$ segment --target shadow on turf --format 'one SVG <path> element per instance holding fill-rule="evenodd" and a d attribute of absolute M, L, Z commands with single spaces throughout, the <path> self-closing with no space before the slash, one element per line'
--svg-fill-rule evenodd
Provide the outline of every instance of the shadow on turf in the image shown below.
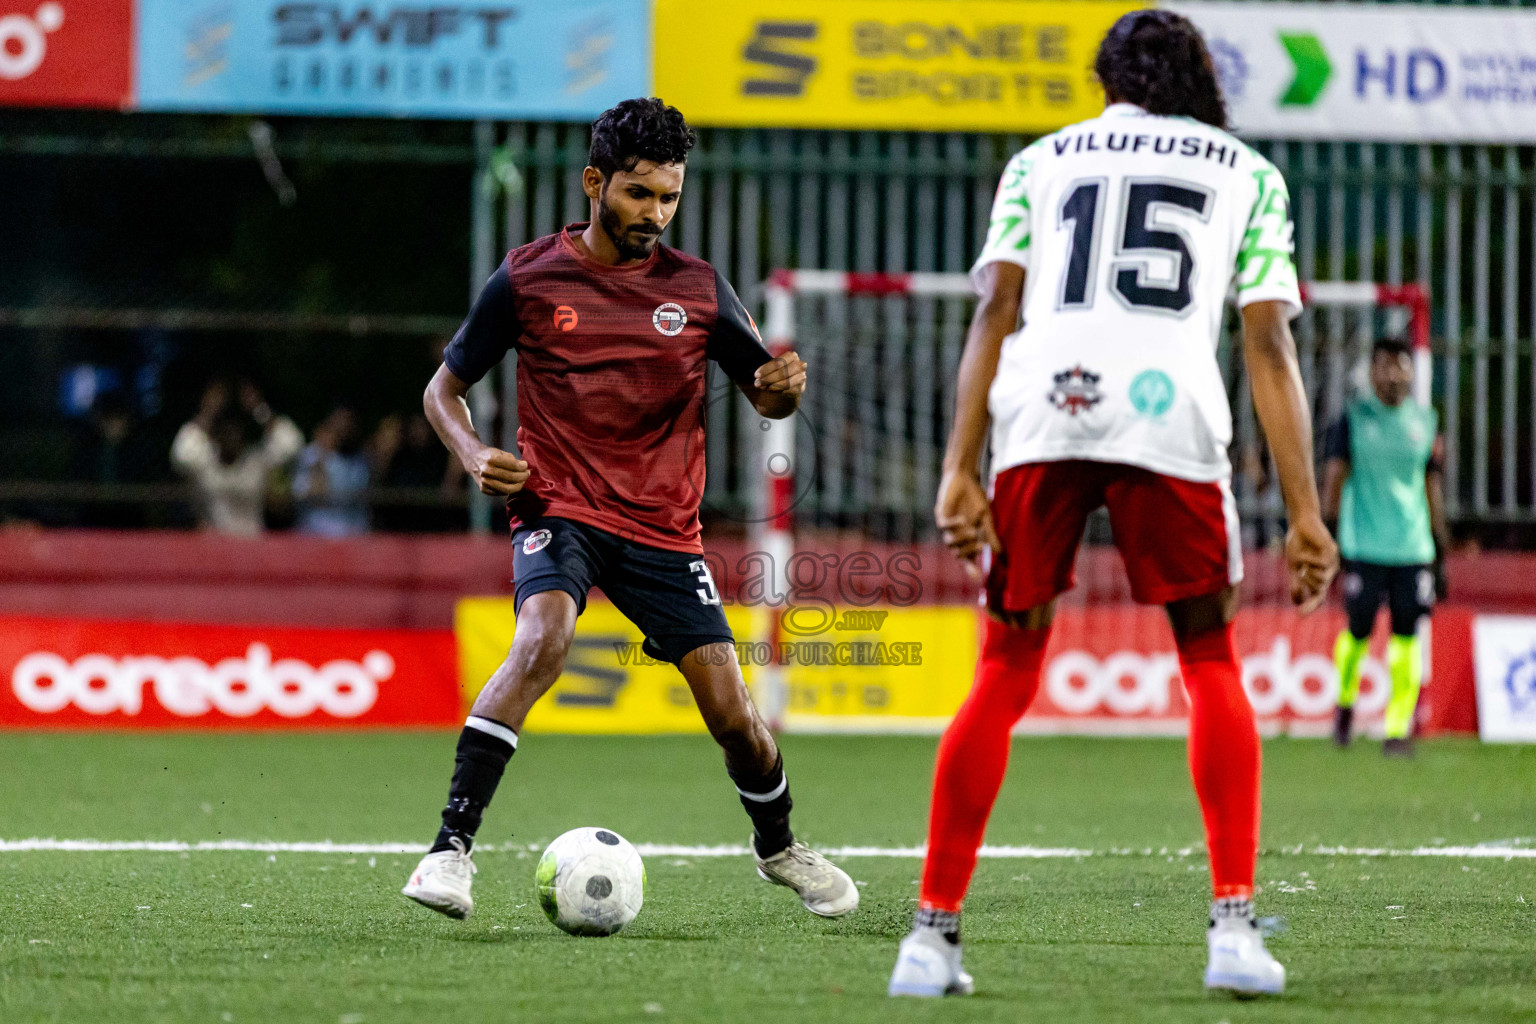
<path fill-rule="evenodd" d="M 554 940 L 602 942 L 605 937 L 581 937 L 565 935 L 551 925 L 547 928 L 521 928 L 515 931 L 508 928 L 498 931 L 481 931 L 455 930 L 444 933 L 438 937 L 455 942 L 489 944 L 498 944 Z M 719 942 L 719 936 L 710 934 L 673 932 L 639 932 L 607 937 L 612 942 L 638 941 L 697 942 Z"/>

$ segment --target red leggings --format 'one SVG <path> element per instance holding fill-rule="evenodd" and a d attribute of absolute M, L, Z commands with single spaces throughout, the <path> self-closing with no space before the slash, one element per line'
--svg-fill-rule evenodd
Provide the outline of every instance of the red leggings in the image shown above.
<path fill-rule="evenodd" d="M 1012 728 L 1027 709 L 1038 687 L 1049 629 L 1027 630 L 1006 626 L 989 618 L 973 688 L 939 743 L 930 816 L 928 850 L 920 890 L 921 907 L 958 912 L 976 865 L 977 851 L 1006 770 Z M 1260 753 L 1253 713 L 1242 686 L 1230 625 L 1178 640 L 1180 664 L 1190 701 L 1189 764 L 1204 818 L 1214 893 L 1217 897 L 1251 895 L 1258 838 Z"/>

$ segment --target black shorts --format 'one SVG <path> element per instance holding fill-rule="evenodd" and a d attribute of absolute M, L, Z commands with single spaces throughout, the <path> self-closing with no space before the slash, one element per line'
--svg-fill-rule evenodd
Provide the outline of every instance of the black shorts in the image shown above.
<path fill-rule="evenodd" d="M 519 610 L 528 596 L 557 589 L 572 595 L 579 615 L 585 609 L 588 591 L 595 585 L 645 635 L 644 654 L 676 665 L 688 653 L 706 644 L 735 642 L 722 610 L 720 596 L 702 555 L 672 551 L 634 542 L 590 525 L 560 517 L 544 517 L 525 523 L 514 532 L 514 610 Z"/>
<path fill-rule="evenodd" d="M 1429 565 L 1390 566 L 1365 562 L 1346 560 L 1343 564 L 1343 595 L 1349 630 L 1357 638 L 1368 638 L 1384 596 L 1389 606 L 1392 633 L 1409 637 L 1415 633 L 1419 618 L 1431 614 L 1435 599 L 1435 583 L 1433 571 Z"/>

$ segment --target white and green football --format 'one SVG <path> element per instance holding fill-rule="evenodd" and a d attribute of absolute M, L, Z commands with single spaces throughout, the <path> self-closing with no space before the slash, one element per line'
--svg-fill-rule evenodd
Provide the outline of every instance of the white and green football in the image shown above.
<path fill-rule="evenodd" d="M 569 831 L 556 838 L 542 854 L 536 870 L 536 893 L 544 913 L 558 927 L 569 934 L 584 936 L 605 936 L 615 934 L 631 922 L 642 907 L 646 874 L 640 854 L 629 842 L 610 829 L 587 827 Z"/>

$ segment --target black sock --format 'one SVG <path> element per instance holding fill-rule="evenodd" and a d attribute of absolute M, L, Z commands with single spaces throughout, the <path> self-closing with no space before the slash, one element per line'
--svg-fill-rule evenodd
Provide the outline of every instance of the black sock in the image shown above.
<path fill-rule="evenodd" d="M 508 762 L 516 748 L 517 734 L 504 724 L 488 718 L 469 716 L 459 738 L 448 801 L 442 813 L 442 825 L 430 852 L 439 852 L 453 848 L 450 840 L 457 838 L 469 849 Z"/>
<path fill-rule="evenodd" d="M 917 911 L 914 921 L 914 928 L 936 928 L 947 942 L 958 945 L 960 941 L 960 912 L 950 912 L 929 908 L 924 908 Z"/>
<path fill-rule="evenodd" d="M 747 775 L 735 772 L 729 773 L 754 827 L 754 846 L 758 855 L 765 858 L 773 856 L 788 848 L 795 840 L 788 824 L 792 803 L 780 754 L 772 769 L 764 775 Z"/>

